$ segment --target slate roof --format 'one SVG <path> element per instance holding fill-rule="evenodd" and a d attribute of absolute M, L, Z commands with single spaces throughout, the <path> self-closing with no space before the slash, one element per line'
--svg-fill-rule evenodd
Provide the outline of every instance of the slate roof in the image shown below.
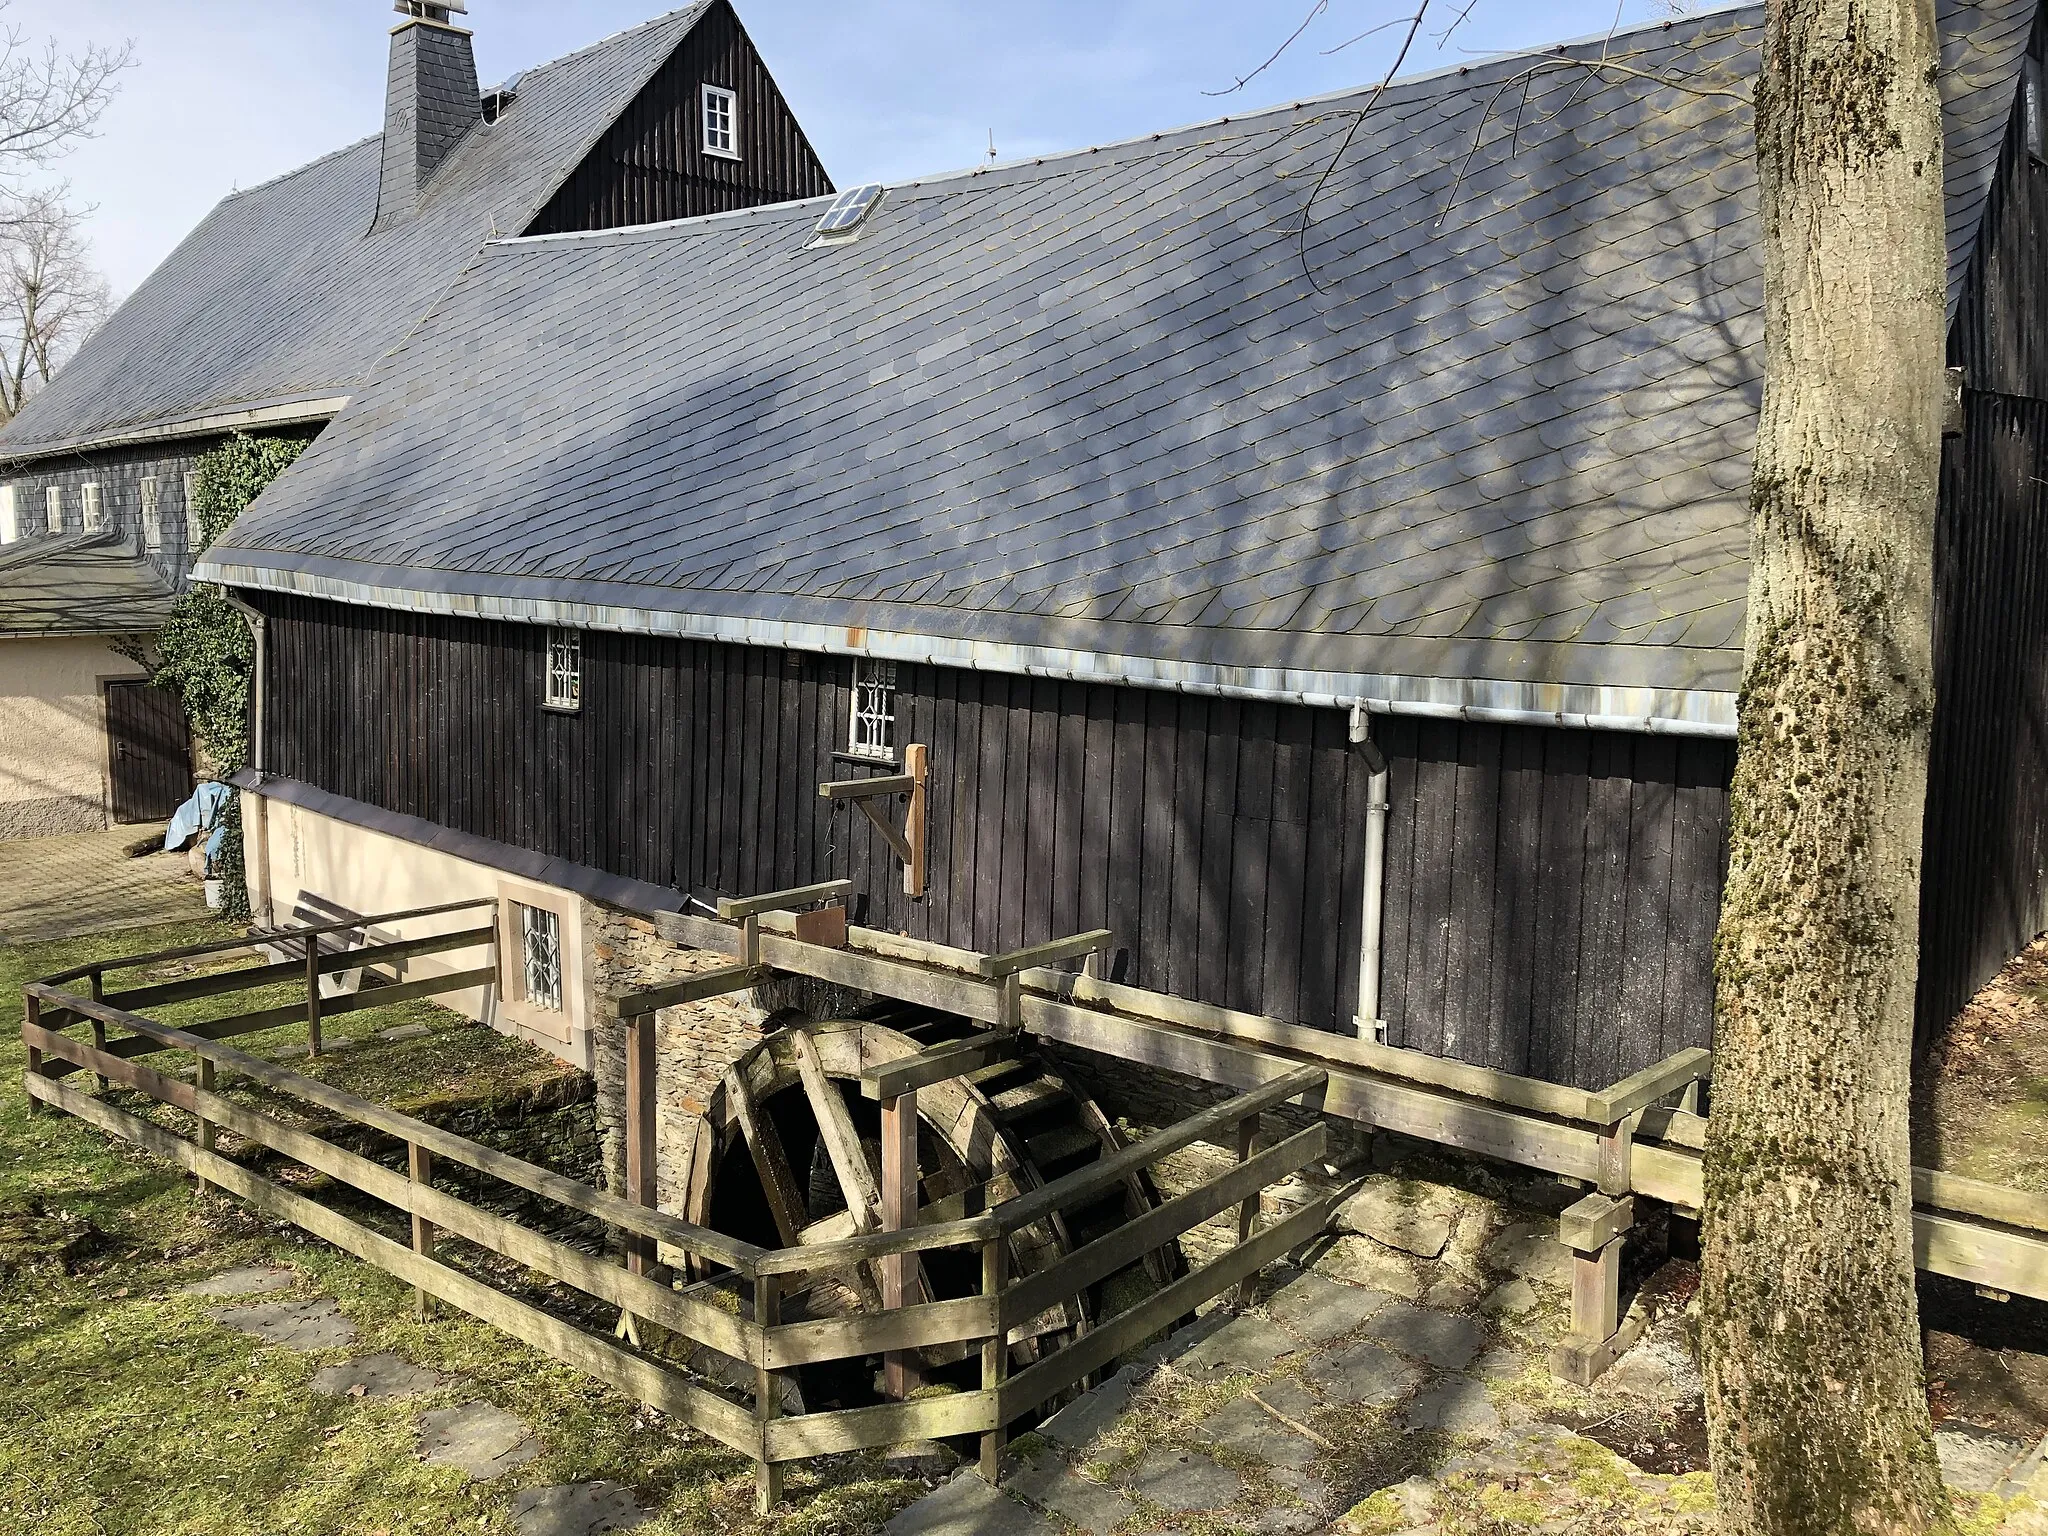
<path fill-rule="evenodd" d="M 111 533 L 20 542 L 0 551 L 0 639 L 70 635 L 147 634 L 160 629 L 169 616 L 176 595 L 172 584 L 134 549 L 132 541 Z"/>
<path fill-rule="evenodd" d="M 0 436 L 0 457 L 40 455 L 151 427 L 344 395 L 435 301 L 487 237 L 522 231 L 710 6 L 705 0 L 526 73 L 500 121 L 476 127 L 439 167 L 414 219 L 371 237 L 378 202 L 381 134 L 222 201 Z"/>
<path fill-rule="evenodd" d="M 1296 238 L 1305 196 L 1352 130 L 1361 96 L 1332 98 L 1042 161 L 894 187 L 856 244 L 810 250 L 815 202 L 630 231 L 495 243 L 324 436 L 216 545 L 201 576 L 358 602 L 1234 690 L 1448 710 L 1523 709 L 1724 733 L 1733 723 L 1747 576 L 1746 500 L 1761 387 L 1761 277 L 1751 115 L 1746 101 L 1641 77 L 1532 66 L 1550 52 L 1495 60 L 1399 84 L 1366 119 L 1317 200 L 1306 280 Z M 2010 118 L 2034 0 L 1943 1 L 1953 303 Z M 1686 85 L 1743 91 L 1756 69 L 1763 12 L 1751 6 L 1653 26 L 1569 49 Z"/>

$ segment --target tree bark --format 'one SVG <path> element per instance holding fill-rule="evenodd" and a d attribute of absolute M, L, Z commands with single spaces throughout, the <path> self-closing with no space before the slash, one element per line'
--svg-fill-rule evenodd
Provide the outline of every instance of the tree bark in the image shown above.
<path fill-rule="evenodd" d="M 1770 0 L 1756 108 L 1764 250 L 1766 379 L 1752 494 L 1752 562 L 1729 874 L 1717 942 L 1716 1076 L 1707 1147 L 1703 1324 L 1711 1447 L 1723 1528 L 1730 1536 L 1949 1531 L 1926 1398 L 1912 1259 L 1908 1113 L 1924 799 L 1932 702 L 1932 548 L 1940 460 L 1946 269 L 1937 42 L 1932 0 Z"/>

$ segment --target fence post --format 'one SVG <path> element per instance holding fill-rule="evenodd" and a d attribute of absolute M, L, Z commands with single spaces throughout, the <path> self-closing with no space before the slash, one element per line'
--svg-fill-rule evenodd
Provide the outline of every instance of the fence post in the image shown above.
<path fill-rule="evenodd" d="M 979 1466 L 981 1477 L 993 1487 L 999 1482 L 1001 1458 L 1008 1438 L 999 1395 L 1008 1375 L 1009 1353 L 1006 1328 L 1002 1314 L 1002 1293 L 1007 1281 L 1008 1240 L 999 1234 L 983 1248 L 982 1291 L 995 1308 L 995 1335 L 982 1343 L 982 1391 L 991 1398 L 997 1418 L 995 1427 L 981 1436 Z"/>
<path fill-rule="evenodd" d="M 40 1027 L 40 1011 L 41 999 L 29 993 L 25 998 L 25 1025 Z M 42 1076 L 43 1053 L 38 1047 L 28 1046 L 26 1073 L 33 1076 Z M 45 1105 L 31 1094 L 26 1102 L 29 1115 L 42 1115 L 45 1111 Z"/>
<path fill-rule="evenodd" d="M 1242 1245 L 1253 1236 L 1260 1210 L 1261 1194 L 1256 1190 L 1239 1206 L 1238 1241 Z M 1255 1115 L 1238 1122 L 1238 1161 L 1241 1165 L 1253 1157 L 1260 1118 Z M 1246 1277 L 1239 1285 L 1235 1304 L 1240 1309 L 1251 1306 L 1255 1296 L 1258 1277 L 1254 1274 Z"/>
<path fill-rule="evenodd" d="M 902 1231 L 916 1226 L 918 1200 L 917 1095 L 914 1090 L 882 1103 L 882 1226 L 885 1231 Z M 907 1304 L 916 1258 L 908 1254 L 890 1256 L 881 1261 L 883 1311 L 899 1310 Z M 901 1402 L 923 1383 L 908 1351 L 894 1351 L 884 1355 L 884 1394 Z"/>
<path fill-rule="evenodd" d="M 89 975 L 91 999 L 96 1003 L 104 1003 L 104 973 L 96 967 Z M 92 1018 L 91 1025 L 95 1051 L 104 1052 L 107 1043 L 106 1026 L 102 1019 Z M 95 1071 L 94 1078 L 96 1090 L 104 1095 L 109 1085 L 105 1076 Z"/>
<path fill-rule="evenodd" d="M 656 1113 L 655 1092 L 656 1072 L 654 1015 L 635 1015 L 626 1020 L 625 1081 L 625 1200 L 649 1210 L 657 1205 L 655 1141 Z M 635 1275 L 648 1276 L 657 1272 L 655 1241 L 642 1234 L 628 1231 L 622 1235 L 627 1269 Z M 640 1343 L 638 1319 L 628 1311 L 621 1316 L 621 1331 L 633 1343 Z"/>
<path fill-rule="evenodd" d="M 317 934 L 308 933 L 306 940 L 308 951 L 306 962 L 307 1014 L 309 1037 L 309 1058 L 318 1058 L 322 1051 L 319 975 L 320 953 Z"/>
<path fill-rule="evenodd" d="M 776 1374 L 765 1366 L 765 1332 L 780 1324 L 781 1277 L 777 1275 L 757 1275 L 755 1282 L 755 1319 L 763 1353 L 756 1366 L 756 1422 L 761 1441 L 757 1470 L 756 1500 L 758 1513 L 766 1517 L 782 1499 L 782 1466 L 768 1459 L 767 1428 L 781 1413 L 780 1382 Z"/>
<path fill-rule="evenodd" d="M 214 1063 L 203 1055 L 197 1061 L 197 1086 L 201 1093 L 213 1093 L 216 1082 L 216 1071 Z M 201 1113 L 198 1117 L 197 1144 L 202 1151 L 210 1153 L 216 1150 L 216 1133 L 214 1124 Z M 201 1174 L 198 1178 L 197 1193 L 203 1195 L 209 1187 L 208 1181 Z"/>
<path fill-rule="evenodd" d="M 433 1153 L 417 1143 L 408 1142 L 408 1173 L 415 1186 L 431 1187 L 433 1176 Z M 411 1217 L 413 1250 L 423 1256 L 433 1258 L 437 1240 L 437 1228 L 415 1211 Z M 415 1287 L 415 1314 L 422 1322 L 433 1314 L 432 1298 L 424 1289 Z"/>

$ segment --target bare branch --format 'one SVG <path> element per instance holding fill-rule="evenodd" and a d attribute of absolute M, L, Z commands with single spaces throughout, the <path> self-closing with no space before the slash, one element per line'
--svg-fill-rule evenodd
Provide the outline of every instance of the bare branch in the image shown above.
<path fill-rule="evenodd" d="M 1204 91 L 1204 95 L 1214 97 L 1224 96 L 1240 91 L 1274 65 L 1307 30 L 1318 17 L 1328 10 L 1330 0 L 1316 0 L 1306 17 L 1290 36 L 1259 66 L 1247 74 L 1237 79 L 1233 86 L 1221 91 Z"/>
<path fill-rule="evenodd" d="M 21 26 L 10 26 L 0 33 L 0 178 L 16 178 L 26 169 L 44 167 L 79 141 L 93 136 L 117 89 L 117 77 L 134 63 L 132 45 L 89 45 L 77 55 L 65 54 L 54 40 L 35 50 Z"/>
<path fill-rule="evenodd" d="M 112 309 L 108 283 L 93 264 L 82 230 L 86 211 L 67 202 L 63 187 L 19 199 L 0 212 L 0 423 L 11 419 L 41 390 Z"/>

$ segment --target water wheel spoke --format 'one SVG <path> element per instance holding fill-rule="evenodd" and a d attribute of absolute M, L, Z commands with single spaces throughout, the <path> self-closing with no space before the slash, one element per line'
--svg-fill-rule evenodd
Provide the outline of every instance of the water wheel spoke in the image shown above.
<path fill-rule="evenodd" d="M 758 1108 L 742 1073 L 730 1068 L 724 1076 L 725 1090 L 750 1153 L 782 1245 L 789 1248 L 798 1245 L 804 1224 L 800 1218 L 805 1208 L 789 1158 L 773 1122 Z"/>
<path fill-rule="evenodd" d="M 866 1157 L 859 1134 L 843 1096 L 827 1076 L 814 1043 L 806 1032 L 797 1031 L 792 1038 L 801 1084 L 817 1122 L 821 1138 L 841 1188 L 856 1233 L 868 1233 L 879 1224 L 880 1191 Z"/>

